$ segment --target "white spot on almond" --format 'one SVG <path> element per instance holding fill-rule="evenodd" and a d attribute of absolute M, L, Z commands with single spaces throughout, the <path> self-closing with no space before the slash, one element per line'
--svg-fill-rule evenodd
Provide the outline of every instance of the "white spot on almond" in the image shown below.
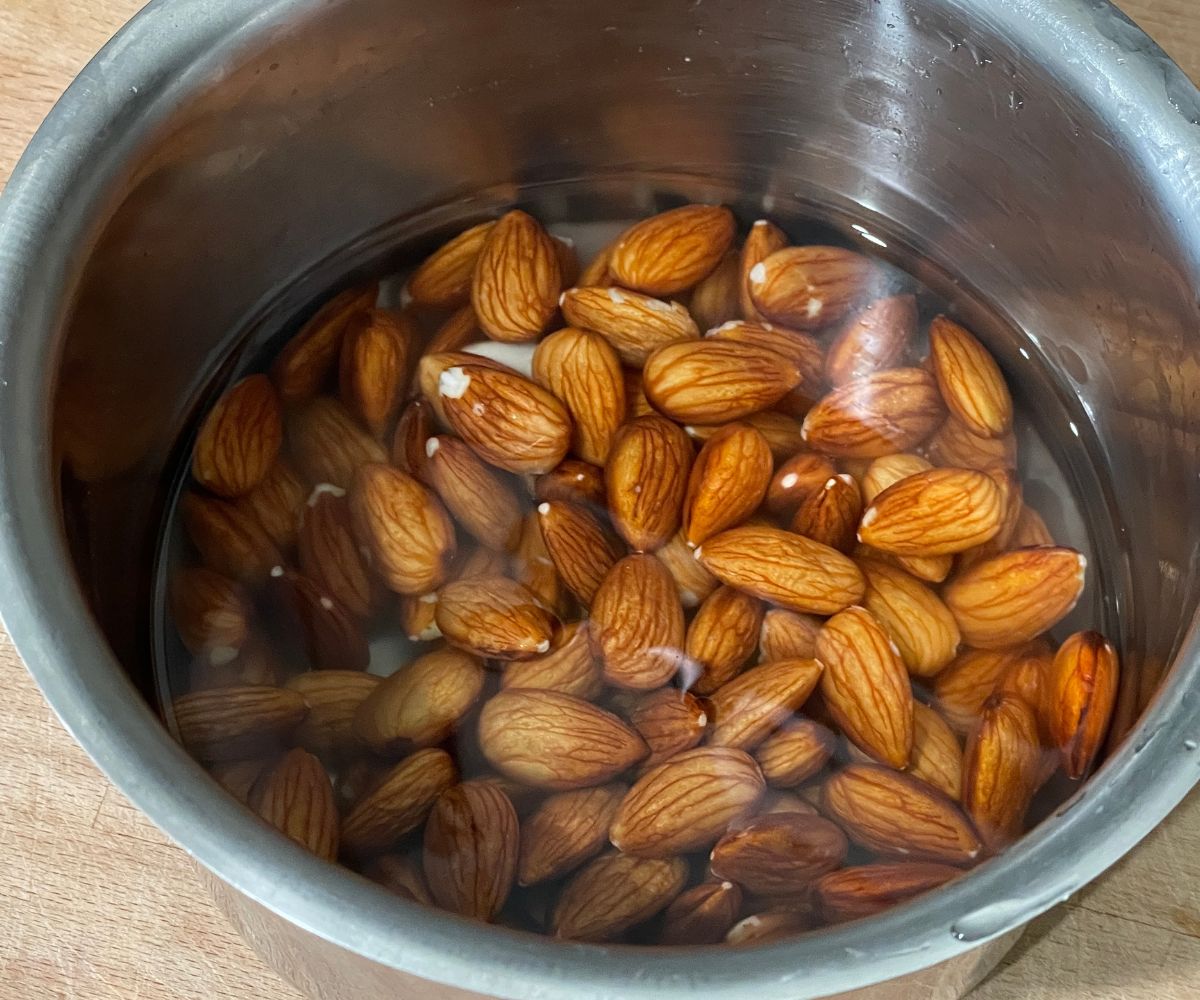
<path fill-rule="evenodd" d="M 538 513 L 543 516 L 549 514 L 550 510 L 550 506 L 548 502 L 543 502 L 538 505 L 537 510 Z"/>
<path fill-rule="evenodd" d="M 315 507 L 322 495 L 328 494 L 338 498 L 344 497 L 347 494 L 345 490 L 333 484 L 327 483 L 319 483 L 313 489 L 305 504 L 309 507 Z"/>
<path fill-rule="evenodd" d="M 760 285 L 764 283 L 766 279 L 766 268 L 764 262 L 758 262 L 750 271 L 748 277 L 750 282 L 755 285 Z"/>
<path fill-rule="evenodd" d="M 422 595 L 418 599 L 419 603 L 428 604 L 436 604 L 438 601 L 438 596 L 436 592 L 432 592 Z"/>
<path fill-rule="evenodd" d="M 284 574 L 284 570 L 282 566 L 278 565 L 271 568 L 270 575 L 273 578 L 281 578 Z"/>
<path fill-rule="evenodd" d="M 781 479 L 780 484 L 783 489 L 790 489 L 796 486 L 799 480 L 798 474 L 794 473 L 788 473 Z"/>
<path fill-rule="evenodd" d="M 334 607 L 333 601 L 329 597 L 323 596 L 318 600 L 322 608 L 327 611 L 333 611 Z"/>
<path fill-rule="evenodd" d="M 546 653 L 550 648 L 550 639 L 543 639 L 535 648 L 538 653 Z"/>
<path fill-rule="evenodd" d="M 464 372 L 462 366 L 454 366 L 444 370 L 439 376 L 438 387 L 439 395 L 446 398 L 459 399 L 466 393 L 471 381 L 471 376 Z"/>
<path fill-rule="evenodd" d="M 619 305 L 625 303 L 626 299 L 619 289 L 610 286 L 607 291 L 608 296 L 613 303 Z"/>
<path fill-rule="evenodd" d="M 208 659 L 210 664 L 215 667 L 220 667 L 225 666 L 233 662 L 236 658 L 238 654 L 238 649 L 230 646 L 218 646 L 210 649 L 208 653 Z"/>
<path fill-rule="evenodd" d="M 427 457 L 432 458 L 434 454 L 440 449 L 440 443 L 436 437 L 429 437 L 425 444 L 425 452 Z"/>
<path fill-rule="evenodd" d="M 876 507 L 872 506 L 867 509 L 860 522 L 862 527 L 868 527 L 878 518 L 878 511 Z"/>
<path fill-rule="evenodd" d="M 815 319 L 820 316 L 823 309 L 823 300 L 818 298 L 810 298 L 806 308 L 806 314 L 809 319 Z"/>

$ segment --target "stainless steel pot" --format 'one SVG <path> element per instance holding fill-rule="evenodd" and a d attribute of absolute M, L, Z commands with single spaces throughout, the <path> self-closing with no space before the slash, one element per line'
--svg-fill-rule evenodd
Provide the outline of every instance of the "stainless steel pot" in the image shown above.
<path fill-rule="evenodd" d="M 1200 96 L 1157 48 L 1103 0 L 797 0 L 788 4 L 701 0 L 415 4 L 386 0 L 161 0 L 150 5 L 83 73 L 36 137 L 4 196 L 0 225 L 0 583 L 4 620 L 52 706 L 118 787 L 209 870 L 223 905 L 269 961 L 315 997 L 353 997 L 758 998 L 957 996 L 993 964 L 1023 924 L 1103 871 L 1147 833 L 1200 777 L 1197 640 L 1199 467 Z M 516 197 L 559 219 L 604 207 L 651 208 L 660 195 L 727 196 L 749 211 L 814 203 L 901 238 L 1002 315 L 986 333 L 1026 398 L 1050 400 L 1070 419 L 1051 427 L 1090 460 L 1071 465 L 1103 549 L 1101 589 L 1125 659 L 1122 739 L 1095 780 L 1015 848 L 944 890 L 880 917 L 755 950 L 641 950 L 557 943 L 416 908 L 282 840 L 226 795 L 172 742 L 149 702 L 150 571 L 175 442 L 220 366 L 278 328 L 278 321 L 355 271 L 378 267 L 388 245 L 414 227 L 447 223 Z"/>

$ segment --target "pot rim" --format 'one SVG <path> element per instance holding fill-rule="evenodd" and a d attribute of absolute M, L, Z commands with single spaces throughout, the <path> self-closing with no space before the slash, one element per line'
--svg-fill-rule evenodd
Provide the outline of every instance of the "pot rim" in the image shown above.
<path fill-rule="evenodd" d="M 1200 637 L 1195 620 L 1153 705 L 1089 784 L 1013 849 L 933 894 L 875 917 L 779 943 L 749 948 L 640 948 L 566 943 L 472 922 L 401 900 L 348 871 L 321 861 L 271 830 L 220 788 L 171 738 L 109 652 L 72 576 L 53 569 L 71 565 L 60 529 L 50 446 L 30 430 L 46 424 L 60 329 L 76 265 L 71 251 L 94 223 L 108 172 L 140 135 L 165 119 L 174 101 L 249 51 L 259 33 L 293 23 L 324 0 L 156 0 L 135 17 L 82 72 L 35 135 L 0 201 L 0 561 L 9 569 L 0 582 L 0 609 L 17 648 L 56 714 L 113 783 L 168 835 L 222 880 L 290 922 L 347 950 L 428 980 L 499 997 L 621 998 L 644 1000 L 692 995 L 741 1000 L 770 995 L 817 997 L 871 985 L 950 959 L 1035 917 L 1104 871 L 1146 835 L 1200 779 L 1199 729 L 1191 711 L 1200 674 Z M 1195 129 L 1167 98 L 1182 95 L 1200 107 L 1200 94 L 1161 50 L 1109 3 L 1086 0 L 1021 0 L 1000 6 L 974 0 L 946 0 L 1005 35 L 1028 40 L 1029 57 L 1057 61 L 1073 91 L 1111 122 L 1122 121 L 1137 145 L 1130 153 L 1156 164 L 1155 192 L 1178 221 L 1181 245 L 1200 264 L 1200 238 L 1195 225 L 1200 188 L 1184 157 L 1167 158 L 1165 151 L 1200 148 Z"/>

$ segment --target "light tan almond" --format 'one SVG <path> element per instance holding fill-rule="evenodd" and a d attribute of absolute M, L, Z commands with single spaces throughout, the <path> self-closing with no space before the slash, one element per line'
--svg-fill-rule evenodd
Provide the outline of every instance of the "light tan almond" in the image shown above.
<path fill-rule="evenodd" d="M 375 588 L 367 560 L 354 533 L 349 503 L 343 490 L 328 485 L 315 489 L 304 508 L 298 543 L 298 557 L 301 570 L 357 618 L 364 619 L 370 615 L 374 604 Z"/>
<path fill-rule="evenodd" d="M 411 300 L 418 306 L 440 309 L 458 308 L 469 300 L 473 276 L 480 251 L 495 225 L 495 221 L 487 221 L 466 229 L 433 252 L 410 276 L 406 287 Z"/>
<path fill-rule="evenodd" d="M 763 317 L 754 304 L 750 291 L 749 280 L 750 272 L 761 262 L 773 253 L 786 247 L 789 242 L 785 233 L 768 220 L 761 219 L 754 222 L 749 231 L 739 257 L 739 301 L 742 318 L 749 320 L 761 320 Z"/>
<path fill-rule="evenodd" d="M 816 614 L 832 614 L 862 599 L 865 592 L 865 580 L 855 564 L 840 552 L 814 541 L 784 530 L 768 527 L 743 526 L 726 531 L 708 540 L 694 554 L 703 566 L 724 583 L 790 610 Z"/>
<path fill-rule="evenodd" d="M 933 589 L 903 570 L 879 561 L 860 560 L 859 565 L 867 581 L 867 588 L 863 603 L 896 644 L 910 674 L 920 677 L 932 677 L 949 664 L 956 654 L 961 641 L 960 631 L 954 617 Z"/>
<path fill-rule="evenodd" d="M 369 855 L 389 850 L 405 835 L 423 822 L 439 796 L 457 781 L 455 765 L 446 751 L 434 748 L 419 749 L 385 772 L 370 790 L 361 796 L 344 820 L 341 833 L 343 847 L 354 855 Z"/>
<path fill-rule="evenodd" d="M 370 433 L 378 437 L 389 429 L 403 400 L 412 345 L 418 334 L 411 320 L 402 313 L 381 309 L 372 309 L 349 321 L 343 335 L 339 369 L 340 398 L 348 411 L 356 416 Z"/>
<path fill-rule="evenodd" d="M 1022 548 L 1034 546 L 1055 545 L 1054 538 L 1040 514 L 1026 503 L 1022 505 L 1022 509 L 1010 541 L 1010 545 L 1015 548 Z"/>
<path fill-rule="evenodd" d="M 731 251 L 726 254 L 716 268 L 694 288 L 689 304 L 689 310 L 700 329 L 708 330 L 740 316 L 739 298 L 740 268 L 738 253 Z"/>
<path fill-rule="evenodd" d="M 838 247 L 818 246 L 799 246 L 777 250 L 751 268 L 747 275 L 749 292 L 754 305 L 760 313 L 772 321 L 804 330 L 818 329 L 838 323 L 858 304 L 869 297 L 878 276 L 876 266 L 870 258 Z"/>
<path fill-rule="evenodd" d="M 1037 721 L 1043 745 L 1048 746 L 1052 743 L 1049 727 L 1050 703 L 1050 684 L 1054 653 L 1045 642 L 1031 643 L 1027 653 L 1021 656 L 1002 673 L 994 688 L 994 694 L 1010 694 L 1022 699 L 1033 712 Z"/>
<path fill-rule="evenodd" d="M 611 684 L 637 690 L 651 690 L 665 684 L 681 666 L 684 660 L 685 633 L 683 612 L 674 580 L 663 564 L 651 555 L 630 555 L 618 561 L 607 574 L 596 592 L 590 611 L 589 635 L 595 652 L 603 661 L 605 678 Z"/>
<path fill-rule="evenodd" d="M 455 311 L 435 330 L 425 347 L 425 352 L 431 354 L 462 351 L 467 347 L 484 339 L 485 335 L 479 323 L 473 306 L 468 303 Z"/>
<path fill-rule="evenodd" d="M 1037 787 L 1041 753 L 1036 718 L 1024 700 L 1013 695 L 994 695 L 984 704 L 981 716 L 968 740 L 963 765 L 962 799 L 964 807 L 987 845 L 994 850 L 1001 850 L 1022 833 L 1024 818 Z"/>
<path fill-rule="evenodd" d="M 641 371 L 626 368 L 623 373 L 627 406 L 626 419 L 631 420 L 644 416 L 651 415 L 657 412 L 649 402 L 645 395 Z"/>
<path fill-rule="evenodd" d="M 276 357 L 271 369 L 271 377 L 283 402 L 290 405 L 307 401 L 318 393 L 338 358 L 344 329 L 351 319 L 375 305 L 378 295 L 378 285 L 373 283 L 362 287 L 349 289 L 331 299 L 317 311 Z"/>
<path fill-rule="evenodd" d="M 1017 448 L 1015 438 L 1011 432 L 996 438 L 982 437 L 973 433 L 968 427 L 951 414 L 927 441 L 926 450 L 931 460 L 937 465 L 968 468 L 985 471 L 996 466 L 1016 468 Z"/>
<path fill-rule="evenodd" d="M 812 659 L 778 661 L 759 665 L 730 680 L 711 695 L 710 702 L 712 717 L 708 732 L 708 742 L 712 745 L 752 750 L 800 708 L 815 689 L 822 676 L 822 663 Z"/>
<path fill-rule="evenodd" d="M 659 941 L 663 945 L 692 945 L 719 944 L 736 921 L 742 905 L 742 891 L 731 881 L 708 881 L 685 891 L 667 908 Z"/>
<path fill-rule="evenodd" d="M 931 362 L 943 397 L 949 410 L 971 433 L 988 438 L 1001 438 L 1011 429 L 1013 416 L 1012 400 L 1002 373 L 989 351 L 965 328 L 944 316 L 938 316 L 931 323 L 929 333 Z"/>
<path fill-rule="evenodd" d="M 507 663 L 501 678 L 501 688 L 523 688 L 553 690 L 586 700 L 595 699 L 603 689 L 603 677 L 600 663 L 591 650 L 587 622 L 575 622 L 564 625 L 551 649 L 542 655 L 518 662 Z"/>
<path fill-rule="evenodd" d="M 837 386 L 894 366 L 901 362 L 916 333 L 918 313 L 915 295 L 905 294 L 879 299 L 850 317 L 832 341 L 825 359 L 825 374 L 832 385 Z"/>
<path fill-rule="evenodd" d="M 354 716 L 362 702 L 383 682 L 381 678 L 363 671 L 345 670 L 318 670 L 300 674 L 288 680 L 284 687 L 301 695 L 308 706 L 308 713 L 294 732 L 294 741 L 306 750 L 323 758 L 336 759 L 346 757 L 362 748 L 354 727 Z"/>
<path fill-rule="evenodd" d="M 448 789 L 439 796 L 431 811 L 425 828 L 423 862 L 425 878 L 436 903 L 443 908 L 478 920 L 491 921 L 502 908 L 515 882 L 520 839 L 518 818 L 512 803 L 505 794 L 493 785 L 481 782 L 467 782 Z"/>
<path fill-rule="evenodd" d="M 438 587 L 445 579 L 456 546 L 454 526 L 441 503 L 434 494 L 410 475 L 383 464 L 366 464 L 359 469 L 349 497 L 353 527 L 362 544 L 369 546 L 375 570 L 390 589 L 401 594 L 424 594 Z"/>
<path fill-rule="evenodd" d="M 746 916 L 732 927 L 725 936 L 725 944 L 732 947 L 756 946 L 788 939 L 813 928 L 813 917 L 807 908 L 776 907 Z"/>
<path fill-rule="evenodd" d="M 478 737 L 481 750 L 490 764 L 503 774 L 525 784 L 562 791 L 602 784 L 646 758 L 649 749 L 638 734 L 614 715 L 580 699 L 556 691 L 509 688 L 499 692 L 486 702 L 479 716 Z"/>
<path fill-rule="evenodd" d="M 834 456 L 848 458 L 873 458 L 904 451 L 918 444 L 930 435 L 944 419 L 945 411 L 932 376 L 921 368 L 897 368 L 883 371 L 840 385 L 816 403 L 804 419 L 803 429 L 806 442 L 812 449 Z"/>
<path fill-rule="evenodd" d="M 512 561 L 512 575 L 520 583 L 528 588 L 537 598 L 543 607 L 561 616 L 567 615 L 570 611 L 571 597 L 556 568 L 545 545 L 540 526 L 540 515 L 534 509 L 525 516 Z"/>
<path fill-rule="evenodd" d="M 714 876 L 736 882 L 746 891 L 762 896 L 786 896 L 804 894 L 815 879 L 841 866 L 850 848 L 845 834 L 833 823 L 823 817 L 794 813 L 779 813 L 756 817 L 724 835 L 712 851 L 710 868 Z"/>
<path fill-rule="evenodd" d="M 260 756 L 267 750 L 273 749 L 295 729 L 307 712 L 307 706 L 300 694 L 277 687 L 247 685 L 194 692 L 175 699 L 172 711 L 181 742 L 193 754 L 205 761 L 221 762 Z"/>
<path fill-rule="evenodd" d="M 943 598 L 958 622 L 965 641 L 978 648 L 1002 648 L 1027 641 L 1054 626 L 1073 609 L 1083 590 L 1087 561 L 1081 553 L 1066 547 L 1032 547 L 1012 551 L 981 562 L 953 578 L 944 589 Z"/>
<path fill-rule="evenodd" d="M 816 616 L 789 611 L 781 608 L 771 608 L 764 614 L 759 637 L 760 658 L 765 662 L 783 659 L 809 659 L 815 656 L 816 639 L 823 621 Z"/>
<path fill-rule="evenodd" d="M 828 728 L 811 719 L 797 718 L 785 723 L 780 729 L 766 738 L 756 749 L 755 756 L 768 784 L 777 788 L 796 788 L 820 772 L 831 759 L 837 744 L 836 737 Z"/>
<path fill-rule="evenodd" d="M 383 446 L 365 430 L 341 404 L 332 398 L 320 397 L 288 412 L 287 437 L 289 450 L 300 472 L 310 483 L 328 483 L 343 489 L 349 489 L 359 468 L 364 464 L 385 462 L 387 457 Z"/>
<path fill-rule="evenodd" d="M 687 630 L 685 649 L 690 667 L 700 671 L 692 687 L 701 695 L 711 694 L 738 673 L 751 657 L 759 640 L 765 610 L 756 598 L 726 585 L 717 589 L 703 601 Z"/>
<path fill-rule="evenodd" d="M 435 618 L 439 629 L 448 642 L 480 657 L 504 660 L 523 660 L 549 652 L 558 620 L 540 605 L 532 592 L 517 582 L 502 576 L 475 576 L 446 584 L 439 592 Z"/>
<path fill-rule="evenodd" d="M 961 572 L 977 563 L 1000 554 L 1013 547 L 1012 542 L 1024 507 L 1022 486 L 1015 470 L 993 468 L 987 472 L 1001 493 L 1002 511 L 999 530 L 987 541 L 959 554 L 956 561 L 956 571 Z"/>
<path fill-rule="evenodd" d="M 763 436 L 769 447 L 775 463 L 781 463 L 807 448 L 801 433 L 801 423 L 795 418 L 776 410 L 767 410 L 752 414 L 739 422 L 750 426 Z M 708 425 L 689 424 L 683 429 L 693 441 L 706 442 L 728 425 L 724 424 Z"/>
<path fill-rule="evenodd" d="M 594 513 L 582 505 L 560 501 L 545 501 L 537 509 L 544 543 L 562 580 L 584 607 L 590 606 L 602 581 L 612 567 L 625 553 L 625 547 Z"/>
<path fill-rule="evenodd" d="M 383 681 L 360 705 L 355 714 L 354 725 L 357 734 L 370 749 L 384 756 L 392 756 L 408 748 L 430 746 L 441 742 L 449 736 L 478 699 L 484 684 L 484 672 L 477 658 L 455 649 L 440 649 L 426 654 L 403 666 Z"/>
<path fill-rule="evenodd" d="M 305 502 L 309 492 L 294 469 L 286 461 L 279 459 L 254 489 L 233 503 L 236 508 L 258 523 L 277 548 L 284 552 L 296 543 Z"/>
<path fill-rule="evenodd" d="M 1096 757 L 1110 724 L 1119 684 L 1119 661 L 1114 647 L 1100 633 L 1089 631 L 1074 634 L 1066 640 L 1055 655 L 1048 680 L 1046 708 L 1052 745 L 1059 749 L 1067 775 L 1077 781 L 1085 776 Z"/>
<path fill-rule="evenodd" d="M 824 349 L 812 335 L 771 324 L 735 320 L 726 323 L 710 331 L 708 336 L 716 339 L 727 340 L 774 350 L 796 365 L 801 373 L 801 381 L 777 406 L 794 416 L 802 416 L 812 402 L 824 392 L 826 385 L 823 371 Z"/>
<path fill-rule="evenodd" d="M 688 865 L 680 858 L 658 859 L 637 858 L 614 851 L 595 859 L 575 875 L 563 889 L 554 908 L 552 923 L 555 936 L 567 940 L 606 941 L 617 937 L 627 929 L 650 918 L 667 906 L 682 890 L 687 881 Z"/>
<path fill-rule="evenodd" d="M 186 647 L 194 654 L 203 655 L 215 650 L 238 651 L 249 638 L 253 608 L 246 590 L 234 580 L 208 569 L 198 567 L 180 570 L 172 577 L 170 591 L 172 619 Z"/>
<path fill-rule="evenodd" d="M 626 406 L 620 357 L 602 336 L 589 331 L 568 327 L 551 334 L 539 343 L 533 356 L 532 369 L 534 379 L 564 403 L 574 424 L 571 451 L 584 461 L 603 466 L 608 457 L 616 431 L 625 420 Z"/>
<path fill-rule="evenodd" d="M 752 813 L 764 793 L 765 783 L 756 763 L 743 751 L 727 747 L 700 747 L 679 753 L 641 776 L 621 803 L 610 832 L 611 842 L 621 851 L 632 856 L 664 858 L 709 846 L 719 839 L 731 825 Z"/>
<path fill-rule="evenodd" d="M 618 284 L 654 295 L 675 294 L 693 286 L 715 269 L 731 245 L 735 230 L 733 214 L 725 207 L 692 204 L 660 213 L 636 223 L 624 232 L 613 245 L 607 266 Z"/>
<path fill-rule="evenodd" d="M 665 544 L 678 529 L 693 455 L 692 446 L 685 433 L 674 423 L 658 415 L 636 418 L 621 428 L 615 440 L 606 471 L 606 482 L 609 508 L 615 526 L 632 548 L 638 551 L 651 551 Z"/>
<path fill-rule="evenodd" d="M 555 242 L 536 219 L 524 212 L 515 209 L 501 217 L 487 234 L 476 259 L 471 289 L 471 301 L 480 325 L 491 339 L 506 342 L 523 342 L 535 340 L 555 314 L 562 285 L 561 268 Z"/>
<path fill-rule="evenodd" d="M 608 842 L 608 830 L 618 807 L 628 790 L 625 785 L 612 784 L 597 787 L 561 792 L 548 796 L 522 825 L 518 870 L 518 883 L 523 886 L 533 885 L 559 876 L 574 869 L 603 849 Z"/>
<path fill-rule="evenodd" d="M 826 483 L 837 474 L 837 469 L 827 457 L 804 449 L 778 465 L 768 489 L 766 503 L 770 512 L 778 516 L 791 516 L 810 495 L 823 488 Z"/>
<path fill-rule="evenodd" d="M 843 473 L 831 477 L 817 490 L 809 494 L 796 510 L 790 525 L 792 531 L 845 553 L 852 551 L 856 544 L 856 532 L 863 509 L 861 490 L 853 476 Z"/>
<path fill-rule="evenodd" d="M 823 876 L 814 883 L 814 893 L 818 907 L 826 920 L 835 923 L 868 917 L 942 886 L 963 873 L 959 868 L 930 862 L 885 862 L 841 869 Z"/>
<path fill-rule="evenodd" d="M 425 470 L 428 481 L 441 499 L 449 513 L 485 546 L 497 550 L 505 550 L 514 546 L 521 527 L 522 513 L 520 505 L 508 481 L 489 468 L 463 441 L 450 435 L 435 435 L 425 442 Z"/>
<path fill-rule="evenodd" d="M 1005 498 L 993 479 L 986 474 L 966 469 L 939 468 L 925 471 L 898 481 L 877 495 L 863 515 L 859 533 L 860 540 L 876 549 L 902 556 L 936 556 L 962 552 L 991 540 L 1000 530 L 1005 520 Z"/>
<path fill-rule="evenodd" d="M 734 423 L 721 429 L 703 445 L 691 469 L 682 510 L 683 537 L 690 545 L 698 545 L 711 536 L 743 521 L 760 506 L 770 482 L 773 464 L 769 446 L 761 434 L 748 424 Z"/>
<path fill-rule="evenodd" d="M 667 301 L 624 288 L 610 287 L 574 287 L 563 293 L 560 302 L 564 317 L 574 326 L 598 332 L 611 346 L 623 364 L 639 370 L 656 349 L 675 342 L 696 340 L 701 334 L 689 312 L 680 303 Z"/>
<path fill-rule="evenodd" d="M 295 748 L 288 752 L 262 781 L 257 810 L 260 816 L 291 839 L 319 857 L 331 862 L 337 859 L 339 819 L 329 776 L 318 758 L 303 749 Z"/>
<path fill-rule="evenodd" d="M 416 398 L 407 403 L 401 413 L 396 425 L 391 444 L 391 461 L 394 466 L 429 486 L 429 477 L 426 470 L 426 442 L 436 433 L 434 408 L 426 398 Z"/>
<path fill-rule="evenodd" d="M 957 802 L 961 798 L 963 765 L 963 753 L 957 737 L 949 725 L 936 710 L 918 702 L 914 706 L 914 735 L 913 748 L 908 770 L 910 774 L 926 782 Z"/>
<path fill-rule="evenodd" d="M 1006 672 L 1035 650 L 1030 644 L 1020 644 L 1012 647 L 995 649 L 965 649 L 944 669 L 934 678 L 934 692 L 937 709 L 959 735 L 969 732 L 981 712 L 983 704 L 992 693 Z"/>
<path fill-rule="evenodd" d="M 860 543 L 852 553 L 857 560 L 867 560 L 884 563 L 894 566 L 927 583 L 940 583 L 946 579 L 954 567 L 954 555 L 928 556 L 897 556 Z"/>
<path fill-rule="evenodd" d="M 192 472 L 197 482 L 219 496 L 233 498 L 246 495 L 265 477 L 278 457 L 283 438 L 283 424 L 279 398 L 270 380 L 264 375 L 252 375 L 237 383 L 222 396 L 206 416 L 198 432 L 192 463 Z"/>
<path fill-rule="evenodd" d="M 408 900 L 427 906 L 433 906 L 433 899 L 425 880 L 419 858 L 414 858 L 399 854 L 386 854 L 375 858 L 364 870 L 363 874 L 390 891 Z"/>
<path fill-rule="evenodd" d="M 688 547 L 681 533 L 676 533 L 668 542 L 656 551 L 655 555 L 666 567 L 675 581 L 682 606 L 686 609 L 698 606 L 720 586 L 719 581 L 694 558 L 694 550 Z"/>
<path fill-rule="evenodd" d="M 534 498 L 540 502 L 558 501 L 600 508 L 606 507 L 607 501 L 604 470 L 588 463 L 568 458 L 549 472 L 537 477 L 534 484 Z"/>
<path fill-rule="evenodd" d="M 188 493 L 182 499 L 180 509 L 186 532 L 206 566 L 215 572 L 239 581 L 257 583 L 267 578 L 271 570 L 283 561 L 282 554 L 256 519 L 243 509 L 224 500 Z"/>
<path fill-rule="evenodd" d="M 641 696 L 628 713 L 629 721 L 650 748 L 650 755 L 642 764 L 643 770 L 656 766 L 680 752 L 697 746 L 704 736 L 709 719 L 705 705 L 691 694 L 676 688 L 665 687 Z"/>
<path fill-rule="evenodd" d="M 901 452 L 883 456 L 872 460 L 861 480 L 861 485 L 865 502 L 870 505 L 880 493 L 901 480 L 932 469 L 930 462 L 918 455 Z"/>

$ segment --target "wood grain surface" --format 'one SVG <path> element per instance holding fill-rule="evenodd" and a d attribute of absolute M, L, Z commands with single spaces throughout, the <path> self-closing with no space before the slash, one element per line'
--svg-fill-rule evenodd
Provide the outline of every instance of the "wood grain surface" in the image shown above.
<path fill-rule="evenodd" d="M 194 1000 L 297 1000 L 297 994 L 266 969 L 225 923 L 200 889 L 189 860 L 113 790 L 52 716 L 6 638 L 0 633 L 0 996 L 4 1000 Z M 1200 795 L 1195 795 L 1112 872 L 1037 922 L 1005 963 L 973 996 L 979 1000 L 1191 1000 L 1200 995 Z M 66 84 L 108 37 L 141 5 L 135 0 L 0 0 L 0 184 L 6 179 L 27 140 Z M 1127 0 L 1123 5 L 1195 79 L 1200 79 L 1200 2 L 1196 0 Z"/>

